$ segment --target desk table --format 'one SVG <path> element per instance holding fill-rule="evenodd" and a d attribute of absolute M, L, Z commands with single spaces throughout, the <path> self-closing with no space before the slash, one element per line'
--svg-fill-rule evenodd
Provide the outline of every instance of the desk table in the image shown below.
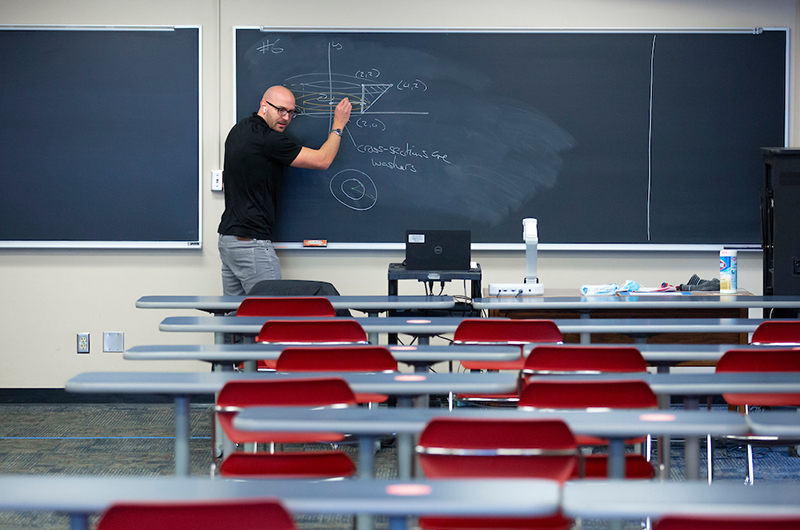
<path fill-rule="evenodd" d="M 625 462 L 625 440 L 648 434 L 659 436 L 692 436 L 746 434 L 750 428 L 741 415 L 718 411 L 677 411 L 617 410 L 596 412 L 576 411 L 532 411 L 509 408 L 484 409 L 461 407 L 449 412 L 443 409 L 420 409 L 380 408 L 376 410 L 352 409 L 333 409 L 321 410 L 268 407 L 246 408 L 233 419 L 237 429 L 258 431 L 339 432 L 359 435 L 363 441 L 359 453 L 362 465 L 371 466 L 372 442 L 376 436 L 388 434 L 419 434 L 431 419 L 438 417 L 460 418 L 507 419 L 555 418 L 563 419 L 574 433 L 592 435 L 610 439 L 608 472 L 610 478 L 624 478 Z M 398 447 L 398 460 L 401 461 L 401 451 L 409 451 L 399 464 L 398 472 L 401 477 L 410 476 L 412 463 L 413 455 L 411 447 Z M 691 463 L 687 457 L 687 476 Z"/>
<path fill-rule="evenodd" d="M 123 358 L 130 360 L 196 360 L 214 363 L 215 371 L 231 370 L 233 365 L 246 361 L 265 360 L 276 360 L 287 345 L 283 344 L 253 343 L 239 344 L 189 345 L 156 345 L 138 346 L 130 348 L 123 353 Z M 480 361 L 511 361 L 519 358 L 520 350 L 518 346 L 472 345 L 421 345 L 417 346 L 387 346 L 394 358 L 399 362 L 412 365 L 415 371 L 427 373 L 430 365 L 441 362 L 471 360 Z"/>
<path fill-rule="evenodd" d="M 456 303 L 452 296 L 366 296 L 326 296 L 335 309 L 351 309 L 367 313 L 372 316 L 376 316 L 380 313 L 393 310 L 428 309 L 452 309 Z M 160 296 L 143 296 L 136 301 L 136 308 L 159 309 L 195 309 L 218 315 L 223 315 L 237 310 L 242 301 L 246 298 L 259 298 L 259 296 L 250 297 L 244 296 L 201 296 L 179 295 L 171 296 L 164 295 Z"/>
<path fill-rule="evenodd" d="M 88 372 L 74 377 L 65 383 L 65 391 L 80 393 L 120 393 L 173 395 L 175 403 L 176 436 L 175 447 L 176 475 L 189 476 L 189 442 L 190 438 L 189 419 L 189 396 L 200 394 L 214 394 L 220 391 L 226 382 L 232 380 L 272 379 L 276 378 L 301 379 L 316 377 L 343 377 L 356 393 L 378 393 L 398 396 L 399 407 L 410 406 L 414 397 L 431 394 L 466 393 L 488 394 L 513 392 L 517 389 L 518 378 L 516 373 L 444 373 L 440 374 L 354 373 L 320 373 L 224 372 L 193 373 L 188 372 Z M 398 439 L 398 445 L 412 441 Z"/>
<path fill-rule="evenodd" d="M 614 309 L 634 310 L 651 309 L 719 309 L 800 308 L 800 296 L 788 295 L 761 296 L 741 294 L 706 294 L 696 291 L 657 294 L 598 296 L 531 296 L 509 297 L 484 297 L 473 300 L 473 308 L 484 310 L 576 310 L 588 315 L 594 311 Z"/>
<path fill-rule="evenodd" d="M 553 319 L 562 333 L 578 333 L 588 335 L 595 333 L 607 333 L 624 334 L 634 337 L 637 342 L 646 342 L 646 337 L 651 334 L 680 332 L 685 333 L 752 333 L 764 319 L 696 319 L 692 319 Z M 427 343 L 430 336 L 454 333 L 458 325 L 464 319 L 459 317 L 427 317 L 417 318 L 395 317 L 365 317 L 353 319 L 359 322 L 367 333 L 402 333 L 417 336 L 421 343 Z M 257 335 L 269 317 L 166 317 L 159 326 L 160 331 L 181 332 L 204 332 L 231 333 L 247 335 Z"/>
<path fill-rule="evenodd" d="M 485 297 L 473 300 L 473 307 L 488 311 L 490 316 L 508 316 L 515 314 L 517 318 L 562 318 L 566 312 L 581 318 L 607 317 L 612 318 L 626 318 L 628 313 L 641 317 L 660 318 L 670 317 L 691 318 L 744 318 L 748 309 L 793 309 L 797 311 L 800 306 L 800 295 L 753 296 L 741 289 L 738 294 L 726 294 L 707 292 L 686 292 L 600 296 L 579 296 L 576 291 L 552 289 L 546 291 L 544 296 L 496 297 Z M 581 334 L 581 342 L 588 343 L 591 339 L 589 334 Z M 677 329 L 669 333 L 682 333 Z M 739 339 L 732 342 L 743 342 Z"/>
<path fill-rule="evenodd" d="M 131 501 L 196 501 L 227 499 L 278 498 L 291 514 L 361 514 L 389 516 L 391 530 L 401 530 L 407 527 L 407 516 L 434 515 L 546 516 L 557 511 L 560 499 L 560 487 L 557 482 L 545 480 L 481 480 L 391 481 L 381 482 L 357 480 L 328 481 L 288 480 L 237 480 L 198 478 L 152 477 L 73 477 L 46 475 L 0 476 L 0 511 L 46 511 L 70 514 L 72 529 L 89 529 L 88 515 L 106 511 L 114 502 Z"/>
<path fill-rule="evenodd" d="M 666 515 L 721 516 L 737 517 L 744 516 L 759 516 L 774 517 L 789 516 L 800 517 L 800 485 L 783 483 L 761 483 L 757 486 L 750 486 L 739 483 L 729 483 L 715 482 L 710 485 L 694 482 L 600 481 L 569 481 L 563 488 L 562 509 L 567 516 L 572 517 L 607 519 L 643 519 L 649 517 L 657 519 Z"/>

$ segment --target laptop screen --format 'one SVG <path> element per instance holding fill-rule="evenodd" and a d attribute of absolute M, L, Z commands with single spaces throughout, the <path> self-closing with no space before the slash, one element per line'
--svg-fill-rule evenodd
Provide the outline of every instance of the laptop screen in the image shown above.
<path fill-rule="evenodd" d="M 406 230 L 406 270 L 445 271 L 463 271 L 470 270 L 470 254 L 471 234 L 469 230 Z"/>

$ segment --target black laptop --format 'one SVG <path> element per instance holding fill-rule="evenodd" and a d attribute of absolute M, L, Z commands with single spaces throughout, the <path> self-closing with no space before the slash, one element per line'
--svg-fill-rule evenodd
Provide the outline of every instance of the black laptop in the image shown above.
<path fill-rule="evenodd" d="M 471 234 L 469 230 L 406 230 L 406 257 L 405 266 L 406 270 L 445 271 L 465 271 L 470 270 L 470 254 Z"/>

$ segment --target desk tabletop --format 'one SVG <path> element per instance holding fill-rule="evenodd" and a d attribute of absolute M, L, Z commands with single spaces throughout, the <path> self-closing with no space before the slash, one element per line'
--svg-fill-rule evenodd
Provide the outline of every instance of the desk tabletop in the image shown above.
<path fill-rule="evenodd" d="M 382 296 L 364 295 L 362 296 L 327 296 L 335 309 L 352 309 L 373 312 L 408 309 L 448 309 L 454 307 L 455 301 L 452 296 Z M 161 309 L 195 309 L 215 313 L 235 311 L 247 296 L 157 295 L 139 297 L 136 303 L 136 308 Z"/>
<path fill-rule="evenodd" d="M 764 319 L 730 318 L 705 318 L 619 319 L 553 319 L 562 333 L 610 333 L 633 334 L 665 333 L 752 333 Z M 353 319 L 360 323 L 367 333 L 402 333 L 422 335 L 433 335 L 453 333 L 464 318 L 456 317 L 357 317 Z M 178 316 L 165 318 L 159 325 L 160 331 L 179 332 L 214 332 L 248 334 L 254 335 L 258 333 L 265 322 L 276 317 L 237 317 L 233 316 L 211 317 L 191 317 Z M 281 317 L 285 319 L 302 320 L 300 317 Z"/>
<path fill-rule="evenodd" d="M 484 297 L 473 300 L 473 307 L 477 309 L 518 310 L 529 309 L 552 309 L 592 310 L 599 309 L 632 309 L 707 308 L 715 309 L 726 308 L 800 308 L 800 296 L 788 295 L 758 296 L 746 294 L 706 294 L 702 292 L 677 292 L 675 293 L 641 294 L 602 296 L 546 296 L 494 297 Z"/>
<path fill-rule="evenodd" d="M 690 481 L 680 482 L 619 481 L 568 481 L 563 490 L 562 506 L 566 516 L 605 519 L 612 518 L 635 519 L 650 517 L 657 519 L 667 514 L 721 516 L 800 516 L 800 486 L 796 483 L 777 483 L 761 482 L 755 487 L 737 483 L 715 482 L 711 484 Z"/>
<path fill-rule="evenodd" d="M 301 373 L 249 372 L 88 372 L 77 375 L 66 382 L 65 387 L 67 392 L 88 393 L 118 393 L 183 395 L 217 393 L 228 380 L 245 380 L 281 378 L 290 379 L 304 379 L 316 377 L 340 377 L 346 380 L 356 393 L 378 393 L 401 396 L 418 396 L 428 394 L 445 394 L 449 392 L 499 394 L 513 392 L 517 389 L 518 378 L 516 373 L 440 373 L 418 374 L 388 373 Z"/>
<path fill-rule="evenodd" d="M 287 345 L 283 344 L 253 343 L 240 344 L 188 345 L 153 345 L 137 346 L 130 348 L 123 353 L 124 358 L 130 360 L 197 360 L 209 362 L 239 362 L 251 360 L 276 360 Z M 397 361 L 410 364 L 430 364 L 447 361 L 477 360 L 482 361 L 510 361 L 520 358 L 520 349 L 515 346 L 469 345 L 418 345 L 414 346 L 386 346 Z M 328 347 L 334 355 L 337 346 Z"/>
<path fill-rule="evenodd" d="M 162 477 L 114 477 L 100 476 L 0 475 L 0 510 L 34 510 L 73 513 L 99 513 L 118 501 L 151 501 L 278 497 L 289 511 L 296 514 L 313 513 L 346 514 L 366 513 L 378 515 L 400 516 L 424 514 L 524 515 L 531 516 L 554 513 L 560 500 L 560 487 L 557 482 L 544 480 L 492 480 L 380 481 L 367 480 L 313 481 L 296 479 L 244 480 Z"/>
<path fill-rule="evenodd" d="M 489 409 L 459 407 L 453 410 L 430 408 L 381 408 L 370 410 L 354 408 L 340 409 L 307 409 L 272 407 L 250 407 L 237 414 L 233 421 L 237 429 L 259 431 L 344 432 L 356 435 L 409 434 L 419 434 L 432 418 L 493 419 L 515 420 L 526 419 L 563 419 L 573 432 L 609 438 L 628 438 L 649 434 L 663 436 L 741 435 L 749 432 L 749 426 L 741 415 L 724 411 L 646 410 L 564 411 L 532 411 L 500 407 Z"/>
<path fill-rule="evenodd" d="M 773 436 L 779 436 L 800 438 L 800 414 L 796 410 L 788 411 L 779 411 L 757 412 L 749 414 L 745 417 L 751 428 L 752 433 L 756 435 Z"/>

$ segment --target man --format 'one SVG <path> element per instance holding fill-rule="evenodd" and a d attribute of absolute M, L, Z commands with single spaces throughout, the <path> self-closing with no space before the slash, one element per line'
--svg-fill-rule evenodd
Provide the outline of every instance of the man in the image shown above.
<path fill-rule="evenodd" d="M 324 170 L 328 168 L 338 152 L 342 131 L 349 120 L 352 106 L 346 97 L 335 107 L 332 130 L 319 150 L 301 146 L 283 133 L 296 113 L 295 98 L 291 91 L 282 86 L 273 86 L 264 93 L 258 112 L 236 124 L 229 133 L 225 143 L 225 155 L 223 171 L 225 207 L 218 230 L 224 295 L 246 295 L 258 281 L 281 278 L 280 264 L 272 243 L 273 227 L 275 221 L 277 188 L 286 166 Z"/>

